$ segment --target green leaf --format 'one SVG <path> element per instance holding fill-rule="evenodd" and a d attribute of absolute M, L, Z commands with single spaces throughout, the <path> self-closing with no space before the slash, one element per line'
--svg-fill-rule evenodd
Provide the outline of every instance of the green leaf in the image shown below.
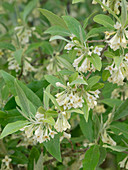
<path fill-rule="evenodd" d="M 89 111 L 88 104 L 85 102 L 83 106 L 84 117 L 86 121 L 87 123 L 88 121 L 89 115 Z"/>
<path fill-rule="evenodd" d="M 123 57 L 114 57 L 114 61 L 116 66 L 117 66 L 118 69 L 123 59 Z"/>
<path fill-rule="evenodd" d="M 110 29 L 114 29 L 114 21 L 108 16 L 103 14 L 100 14 L 96 15 L 93 19 L 94 21 Z"/>
<path fill-rule="evenodd" d="M 98 71 L 100 71 L 102 67 L 102 64 L 101 59 L 98 55 L 93 53 L 91 57 L 89 56 L 88 58 L 90 61 Z"/>
<path fill-rule="evenodd" d="M 83 169 L 86 170 L 95 170 L 97 165 L 98 165 L 100 155 L 99 146 L 97 145 L 93 145 L 95 146 L 91 146 L 89 150 L 86 151 L 85 156 L 83 162 Z"/>
<path fill-rule="evenodd" d="M 127 4 L 126 0 L 122 0 L 121 5 L 121 20 L 122 26 L 125 26 L 127 19 Z"/>
<path fill-rule="evenodd" d="M 122 103 L 116 111 L 114 115 L 115 115 L 114 118 L 114 120 L 117 120 L 128 115 L 128 99 Z"/>
<path fill-rule="evenodd" d="M 54 126 L 55 124 L 55 119 L 54 121 L 53 117 L 48 117 L 48 118 L 43 120 L 43 122 L 47 123 Z"/>
<path fill-rule="evenodd" d="M 54 135 L 56 136 L 52 139 L 49 139 L 51 140 L 43 143 L 47 151 L 55 158 L 60 162 L 62 161 L 61 157 L 60 146 L 60 139 L 59 135 Z"/>
<path fill-rule="evenodd" d="M 99 148 L 100 152 L 100 156 L 98 164 L 98 166 L 102 164 L 104 162 L 107 155 L 106 149 L 102 147 Z"/>
<path fill-rule="evenodd" d="M 102 35 L 100 34 L 106 32 L 104 31 L 108 31 L 111 30 L 105 27 L 100 27 L 98 28 L 93 28 L 87 33 L 86 38 L 87 39 L 91 38 L 92 37 L 96 37 L 100 35 L 98 34 Z"/>
<path fill-rule="evenodd" d="M 33 170 L 34 166 L 34 163 L 37 162 L 38 158 L 41 159 L 39 158 L 40 154 L 40 153 L 37 147 L 35 146 L 33 146 L 30 151 L 29 154 L 28 160 L 29 162 L 28 163 L 27 170 Z M 43 163 L 41 163 L 42 168 L 43 167 Z M 37 170 L 37 169 L 36 168 L 36 170 Z M 41 170 L 41 169 L 40 168 L 40 170 Z"/>
<path fill-rule="evenodd" d="M 80 127 L 82 132 L 86 139 L 87 139 L 91 142 L 93 142 L 93 139 L 94 137 L 93 134 L 94 136 L 93 132 L 93 128 L 92 121 L 89 117 L 88 122 L 86 122 L 83 115 L 79 115 L 80 117 Z"/>
<path fill-rule="evenodd" d="M 30 109 L 29 105 L 28 100 L 24 92 L 19 85 L 17 81 L 14 82 L 16 83 L 14 83 L 17 94 L 18 97 L 21 105 L 23 109 L 23 113 L 25 110 L 25 112 L 28 116 L 30 113 Z"/>
<path fill-rule="evenodd" d="M 77 84 L 82 85 L 80 84 L 88 85 L 88 83 L 83 79 L 77 78 L 77 79 L 71 82 L 70 85 L 74 85 Z"/>
<path fill-rule="evenodd" d="M 28 124 L 28 121 L 15 121 L 17 122 L 7 124 L 2 132 L 0 136 L 0 140 L 1 139 L 5 137 L 8 135 L 13 133 L 21 129 Z"/>
<path fill-rule="evenodd" d="M 58 109 L 61 110 L 61 108 L 58 104 L 55 98 L 49 93 L 45 91 L 44 93 L 46 93 L 46 94 L 51 100 Z"/>
<path fill-rule="evenodd" d="M 48 110 L 49 108 L 49 98 L 44 92 L 43 101 L 45 110 Z M 49 85 L 48 87 L 47 85 L 46 92 L 50 93 L 50 89 L 51 85 Z"/>
<path fill-rule="evenodd" d="M 33 0 L 29 1 L 29 2 L 25 7 L 23 13 L 23 21 L 26 21 L 26 19 L 28 16 L 36 6 L 38 1 L 39 0 Z"/>
<path fill-rule="evenodd" d="M 61 74 L 64 75 L 70 75 L 74 73 L 75 72 L 71 71 L 65 69 L 58 72 Z"/>
<path fill-rule="evenodd" d="M 113 108 L 115 105 L 116 108 L 119 107 L 120 104 L 122 104 L 122 101 L 119 99 L 113 99 L 110 98 L 106 99 L 100 100 L 100 102 L 105 104 Z"/>
<path fill-rule="evenodd" d="M 44 170 L 43 164 L 44 158 L 43 160 L 44 156 L 43 158 L 43 152 L 41 152 L 40 156 L 37 162 L 37 163 L 34 164 L 34 170 Z"/>
<path fill-rule="evenodd" d="M 61 64 L 66 68 L 71 71 L 74 72 L 75 71 L 72 65 L 70 64 L 72 63 L 70 63 L 65 59 L 61 57 L 57 57 L 57 59 L 60 63 Z"/>
<path fill-rule="evenodd" d="M 114 58 L 115 56 L 115 54 L 113 52 L 109 51 L 105 51 L 104 54 L 104 56 L 111 58 Z"/>
<path fill-rule="evenodd" d="M 63 87 L 58 87 L 56 86 L 56 82 L 60 82 L 62 85 L 63 83 L 61 80 L 54 76 L 50 75 L 45 75 L 45 79 L 52 85 L 56 88 L 61 88 Z"/>
<path fill-rule="evenodd" d="M 102 78 L 104 82 L 105 81 L 109 78 L 111 74 L 110 74 L 109 70 L 104 70 L 102 74 Z"/>
<path fill-rule="evenodd" d="M 14 52 L 14 57 L 20 66 L 21 64 L 21 60 L 23 52 L 23 49 L 19 49 Z"/>
<path fill-rule="evenodd" d="M 19 84 L 19 85 L 26 95 L 26 96 L 28 99 L 29 100 L 30 100 L 33 105 L 37 108 L 43 105 L 42 104 L 42 103 L 38 96 L 31 90 L 25 85 L 21 82 L 17 80 L 17 81 Z M 4 80 L 11 92 L 14 96 L 17 96 L 16 90 L 14 85 L 15 79 L 15 78 L 6 72 L 2 70 L 1 69 L 1 73 Z"/>
<path fill-rule="evenodd" d="M 54 35 L 56 36 L 52 36 L 49 41 L 57 40 L 57 39 L 66 41 L 66 42 L 70 43 L 72 42 L 63 37 L 58 35 Z"/>
<path fill-rule="evenodd" d="M 93 76 L 87 80 L 88 85 L 87 88 L 87 89 L 91 89 L 100 79 L 102 77 L 98 76 Z"/>
<path fill-rule="evenodd" d="M 70 113 L 76 112 L 74 113 L 84 114 L 84 112 L 82 110 L 78 109 L 71 109 L 65 112 Z"/>
<path fill-rule="evenodd" d="M 45 115 L 54 117 L 54 118 L 58 117 L 58 112 L 56 111 L 51 110 L 47 110 L 45 113 Z"/>
<path fill-rule="evenodd" d="M 124 135 L 128 140 L 128 124 L 121 122 L 114 122 L 110 125 L 110 129 L 115 133 L 118 135 L 120 134 Z"/>
<path fill-rule="evenodd" d="M 90 15 L 89 14 L 89 18 L 88 16 L 84 21 L 83 29 L 84 28 L 85 29 L 87 27 L 89 19 L 96 13 L 98 13 L 96 11 L 94 12 Z"/>
<path fill-rule="evenodd" d="M 120 23 L 120 20 L 117 16 L 114 11 L 113 11 L 99 0 L 94 0 L 97 2 L 102 6 L 111 14 L 116 18 L 119 23 Z"/>
<path fill-rule="evenodd" d="M 45 9 L 40 9 L 39 7 L 40 12 L 49 20 L 52 25 L 57 25 L 63 27 L 67 29 L 67 27 L 63 19 L 60 17 L 56 15 L 50 11 L 49 11 Z"/>
<path fill-rule="evenodd" d="M 89 90 L 94 91 L 98 89 L 102 89 L 104 87 L 104 83 L 97 83 Z"/>
<path fill-rule="evenodd" d="M 128 148 L 127 147 L 117 146 L 110 146 L 105 144 L 104 146 L 103 144 L 103 147 L 111 149 L 114 151 L 120 152 L 124 152 L 124 151 L 128 150 Z"/>
<path fill-rule="evenodd" d="M 70 83 L 75 80 L 76 80 L 78 76 L 78 72 L 76 72 L 72 74 L 69 78 L 69 83 Z"/>
<path fill-rule="evenodd" d="M 70 16 L 63 16 L 63 18 L 65 22 L 67 25 L 67 26 L 72 34 L 74 34 L 78 39 L 82 41 L 82 38 L 84 42 L 85 38 L 85 34 L 84 30 L 79 22 L 74 18 Z"/>
<path fill-rule="evenodd" d="M 4 42 L 0 42 L 0 49 L 5 49 L 9 50 L 14 51 L 16 50 L 14 46 L 12 44 Z"/>
<path fill-rule="evenodd" d="M 73 4 L 81 2 L 84 2 L 84 0 L 73 0 L 72 3 Z"/>
<path fill-rule="evenodd" d="M 45 33 L 53 35 L 67 36 L 71 36 L 71 33 L 66 29 L 60 26 L 53 26 L 49 28 L 43 33 Z"/>

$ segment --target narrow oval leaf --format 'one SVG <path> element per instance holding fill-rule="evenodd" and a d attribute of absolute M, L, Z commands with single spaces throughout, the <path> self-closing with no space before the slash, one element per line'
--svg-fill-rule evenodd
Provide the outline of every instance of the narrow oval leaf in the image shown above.
<path fill-rule="evenodd" d="M 43 143 L 48 152 L 60 162 L 63 161 L 61 159 L 60 144 L 60 139 L 59 135 L 54 135 L 56 136 L 52 139 L 49 139 L 51 140 Z"/>
<path fill-rule="evenodd" d="M 108 16 L 103 14 L 100 14 L 96 15 L 93 19 L 94 21 L 110 29 L 114 29 L 114 21 Z"/>
<path fill-rule="evenodd" d="M 67 28 L 67 27 L 63 19 L 60 17 L 56 15 L 50 11 L 47 11 L 49 10 L 39 8 L 40 12 L 49 20 L 52 25 L 57 25 L 62 27 Z"/>
<path fill-rule="evenodd" d="M 97 70 L 100 71 L 102 67 L 102 65 L 101 58 L 96 54 L 92 54 L 90 58 L 89 56 L 88 58 Z"/>
<path fill-rule="evenodd" d="M 65 22 L 67 25 L 67 26 L 72 34 L 74 34 L 80 41 L 81 39 L 82 38 L 84 42 L 85 38 L 85 35 L 84 30 L 79 22 L 74 18 L 70 16 L 63 16 L 63 18 Z"/>
<path fill-rule="evenodd" d="M 7 136 L 8 135 L 13 133 L 21 129 L 29 123 L 28 121 L 15 121 L 17 122 L 7 124 L 2 132 L 0 136 L 0 140 L 1 139 Z"/>
<path fill-rule="evenodd" d="M 97 145 L 93 145 L 95 146 L 91 146 L 89 150 L 86 151 L 84 160 L 83 161 L 83 169 L 86 170 L 95 170 L 97 165 L 98 165 L 100 155 L 99 146 Z"/>

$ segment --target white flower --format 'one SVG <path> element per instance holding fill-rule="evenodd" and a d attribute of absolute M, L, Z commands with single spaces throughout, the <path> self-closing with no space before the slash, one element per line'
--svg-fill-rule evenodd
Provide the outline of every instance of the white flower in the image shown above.
<path fill-rule="evenodd" d="M 89 50 L 88 55 L 91 56 L 92 54 L 91 50 L 90 52 Z"/>
<path fill-rule="evenodd" d="M 75 98 L 75 97 L 72 92 L 68 97 L 69 97 L 70 102 L 73 103 Z"/>
<path fill-rule="evenodd" d="M 60 138 L 60 142 L 65 138 L 70 139 L 71 138 L 71 134 L 69 134 L 65 132 L 63 132 L 63 134 Z"/>
<path fill-rule="evenodd" d="M 90 71 L 90 60 L 87 58 L 85 58 L 85 59 L 81 65 L 78 69 L 80 71 L 86 73 L 89 69 Z"/>
<path fill-rule="evenodd" d="M 98 90 L 94 91 L 88 91 L 93 94 L 95 94 L 93 95 L 97 98 L 99 98 L 99 95 L 97 94 L 100 94 L 100 91 Z"/>
<path fill-rule="evenodd" d="M 128 168 L 128 160 L 125 167 L 127 170 Z"/>
<path fill-rule="evenodd" d="M 128 156 L 126 157 L 121 161 L 119 162 L 120 168 L 124 168 L 127 160 L 128 158 Z"/>
<path fill-rule="evenodd" d="M 128 52 L 125 56 L 125 60 L 128 61 Z"/>
<path fill-rule="evenodd" d="M 38 121 L 43 120 L 44 120 L 44 114 L 37 112 L 35 116 L 35 118 L 39 119 L 38 120 Z"/>
<path fill-rule="evenodd" d="M 71 48 L 74 47 L 74 44 L 70 43 L 68 43 L 65 47 L 64 49 L 69 50 L 73 49 Z"/>
<path fill-rule="evenodd" d="M 26 76 L 28 72 L 36 72 L 38 70 L 34 68 L 29 62 L 25 60 L 24 63 L 23 71 L 23 75 Z"/>
<path fill-rule="evenodd" d="M 26 133 L 28 139 L 29 138 L 33 135 L 34 128 L 32 127 L 35 125 L 32 124 L 27 126 L 26 126 L 24 130 L 25 130 L 25 135 Z"/>
<path fill-rule="evenodd" d="M 54 135 L 57 134 L 56 132 L 51 130 L 51 128 L 49 128 L 49 132 L 50 130 L 49 135 L 50 136 L 53 138 L 54 138 Z"/>
<path fill-rule="evenodd" d="M 103 48 L 100 48 L 96 46 L 94 52 L 94 53 L 99 55 L 100 57 L 101 53 L 101 52 Z"/>
<path fill-rule="evenodd" d="M 116 142 L 108 135 L 106 131 L 104 131 L 104 133 L 102 135 L 102 140 L 103 142 L 111 145 L 112 146 L 116 146 Z"/>
<path fill-rule="evenodd" d="M 9 168 L 9 163 L 13 160 L 6 155 L 4 159 L 1 161 L 6 164 L 5 165 Z"/>
<path fill-rule="evenodd" d="M 70 129 L 70 127 L 71 127 L 66 118 L 62 113 L 60 113 L 56 122 L 54 128 L 59 132 L 65 131 L 66 129 Z"/>
<path fill-rule="evenodd" d="M 94 0 L 92 2 L 92 4 L 96 4 L 98 3 Z"/>
<path fill-rule="evenodd" d="M 50 140 L 49 134 L 48 133 L 48 129 L 46 128 L 43 138 L 43 141 L 47 141 Z"/>
<path fill-rule="evenodd" d="M 66 88 L 66 86 L 65 86 L 61 83 L 60 82 L 56 82 L 56 86 L 59 87 Z"/>
<path fill-rule="evenodd" d="M 115 29 L 120 29 L 122 25 L 120 24 L 122 23 L 116 22 L 116 24 L 114 26 Z"/>
<path fill-rule="evenodd" d="M 105 68 L 105 70 L 109 70 L 110 74 L 112 74 L 113 69 L 114 71 L 113 65 L 112 63 L 112 65 Z"/>
<path fill-rule="evenodd" d="M 80 63 L 84 56 L 85 55 L 81 55 L 81 56 L 74 60 L 73 65 L 73 66 L 77 68 L 79 63 Z"/>
<path fill-rule="evenodd" d="M 9 61 L 8 65 L 8 69 L 11 70 L 15 70 L 17 72 L 21 69 L 19 65 L 15 59 L 13 58 L 9 58 L 8 61 Z"/>

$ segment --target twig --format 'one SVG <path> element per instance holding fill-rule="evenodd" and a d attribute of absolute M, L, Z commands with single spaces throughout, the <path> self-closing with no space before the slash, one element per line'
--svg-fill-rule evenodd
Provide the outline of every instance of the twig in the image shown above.
<path fill-rule="evenodd" d="M 107 49 L 108 48 L 108 44 L 106 44 L 106 45 L 101 52 L 100 58 L 101 57 L 102 57 L 104 53 Z"/>
<path fill-rule="evenodd" d="M 92 73 L 92 71 L 90 71 L 88 75 L 87 74 L 86 79 L 88 79 Z"/>
<path fill-rule="evenodd" d="M 107 41 L 105 39 L 103 39 L 105 40 L 91 40 L 89 41 L 88 39 L 87 43 L 95 43 L 96 41 L 96 43 L 100 42 L 98 43 L 103 42 Z"/>

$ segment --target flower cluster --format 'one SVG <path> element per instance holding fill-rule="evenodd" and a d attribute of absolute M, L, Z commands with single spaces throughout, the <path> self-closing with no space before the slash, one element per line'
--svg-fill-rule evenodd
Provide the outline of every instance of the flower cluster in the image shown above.
<path fill-rule="evenodd" d="M 50 136 L 52 138 L 54 138 L 54 136 L 56 133 L 56 132 L 52 130 L 52 126 L 47 123 L 45 123 L 45 119 L 44 114 L 37 112 L 35 116 L 35 121 L 32 121 L 30 125 L 28 125 L 21 129 L 21 131 L 25 131 L 25 133 L 28 139 L 29 138 L 33 137 L 33 139 L 37 142 L 42 143 L 42 142 L 50 140 Z"/>
<path fill-rule="evenodd" d="M 35 72 L 38 70 L 35 68 L 30 64 L 31 58 L 26 57 L 24 60 L 23 65 L 23 75 L 26 76 L 28 72 Z M 21 67 L 18 63 L 14 57 L 9 57 L 8 60 L 8 69 L 11 70 L 15 70 L 16 74 L 17 73 L 21 70 Z"/>
<path fill-rule="evenodd" d="M 125 85 L 120 87 L 120 88 L 115 89 L 112 91 L 111 98 L 117 99 L 118 98 L 122 100 L 126 99 L 125 100 L 128 98 L 128 87 L 126 83 Z"/>
<path fill-rule="evenodd" d="M 57 93 L 56 96 L 57 97 L 56 101 L 58 102 L 59 106 L 63 106 L 64 111 L 65 110 L 68 110 L 72 108 L 82 108 L 83 106 L 84 100 L 82 96 L 83 96 L 81 92 L 80 90 L 79 92 L 79 86 L 77 85 L 73 86 L 75 87 L 70 86 L 69 82 L 68 81 L 67 86 L 62 85 L 61 83 L 57 82 L 56 85 L 62 87 L 66 89 L 60 93 Z M 96 101 L 99 96 L 100 91 L 99 90 L 93 91 L 88 91 L 88 92 L 84 90 L 83 92 L 85 97 L 86 102 L 88 106 L 88 112 L 91 108 L 92 109 L 97 105 L 97 101 Z"/>
<path fill-rule="evenodd" d="M 111 2 L 110 0 L 102 0 L 101 2 L 106 6 L 111 8 L 115 13 L 115 14 L 119 15 L 117 14 L 120 14 L 120 10 L 119 9 L 121 6 L 121 0 L 116 0 Z M 96 4 L 98 3 L 94 0 L 92 2 L 92 4 Z M 107 10 L 102 6 L 100 7 L 102 7 L 105 12 Z"/>
<path fill-rule="evenodd" d="M 65 110 L 73 108 L 81 108 L 83 105 L 84 100 L 83 100 L 82 96 L 78 90 L 77 88 L 79 87 L 76 85 L 73 87 L 69 85 L 69 81 L 67 84 L 67 86 L 62 85 L 61 83 L 57 82 L 56 85 L 62 87 L 66 89 L 60 93 L 57 93 L 56 96 L 57 97 L 56 101 L 58 102 L 59 106 L 63 106 L 64 111 Z"/>
<path fill-rule="evenodd" d="M 122 27 L 121 23 L 117 22 L 116 23 L 114 26 L 114 27 L 116 30 L 112 32 L 105 32 L 106 36 L 106 39 L 110 39 L 110 40 L 105 41 L 109 44 L 110 48 L 114 50 L 115 51 L 118 49 L 120 49 L 120 47 L 125 48 L 127 47 L 127 39 L 125 38 L 128 38 L 128 31 L 125 29 L 128 27 L 124 28 Z M 112 35 L 115 35 L 111 38 L 109 37 Z"/>
<path fill-rule="evenodd" d="M 109 82 L 116 83 L 119 85 L 123 85 L 125 83 L 123 82 L 125 78 L 128 79 L 128 54 L 126 54 L 125 57 L 121 56 L 120 56 L 122 59 L 122 63 L 121 61 L 119 67 L 114 63 L 116 62 L 111 63 L 113 64 L 105 68 L 105 70 L 109 70 L 109 71 L 111 75 L 108 79 Z"/>
<path fill-rule="evenodd" d="M 99 95 L 100 91 L 98 90 L 94 91 L 90 91 L 86 92 L 86 99 L 85 97 L 88 107 L 88 112 L 91 108 L 92 110 L 97 104 L 97 98 L 99 98 Z"/>
<path fill-rule="evenodd" d="M 20 43 L 23 45 L 27 44 L 29 41 L 29 39 L 32 35 L 32 33 L 35 29 L 35 27 L 33 27 L 30 29 L 24 28 L 24 26 L 17 26 L 19 27 L 15 27 L 16 34 Z"/>
<path fill-rule="evenodd" d="M 76 53 L 77 58 L 74 60 L 73 65 L 76 69 L 76 71 L 80 72 L 87 73 L 87 71 L 91 71 L 95 72 L 96 69 L 95 68 L 91 62 L 90 62 L 89 58 L 90 58 L 92 54 L 96 54 L 100 56 L 101 54 L 102 48 L 97 46 L 96 47 L 90 46 L 92 47 L 87 46 L 86 42 L 85 41 L 83 45 L 82 46 L 78 40 L 75 39 L 77 38 L 73 36 L 71 37 L 70 37 L 72 41 L 65 46 L 65 48 L 68 52 L 73 49 L 77 51 L 77 55 Z"/>

